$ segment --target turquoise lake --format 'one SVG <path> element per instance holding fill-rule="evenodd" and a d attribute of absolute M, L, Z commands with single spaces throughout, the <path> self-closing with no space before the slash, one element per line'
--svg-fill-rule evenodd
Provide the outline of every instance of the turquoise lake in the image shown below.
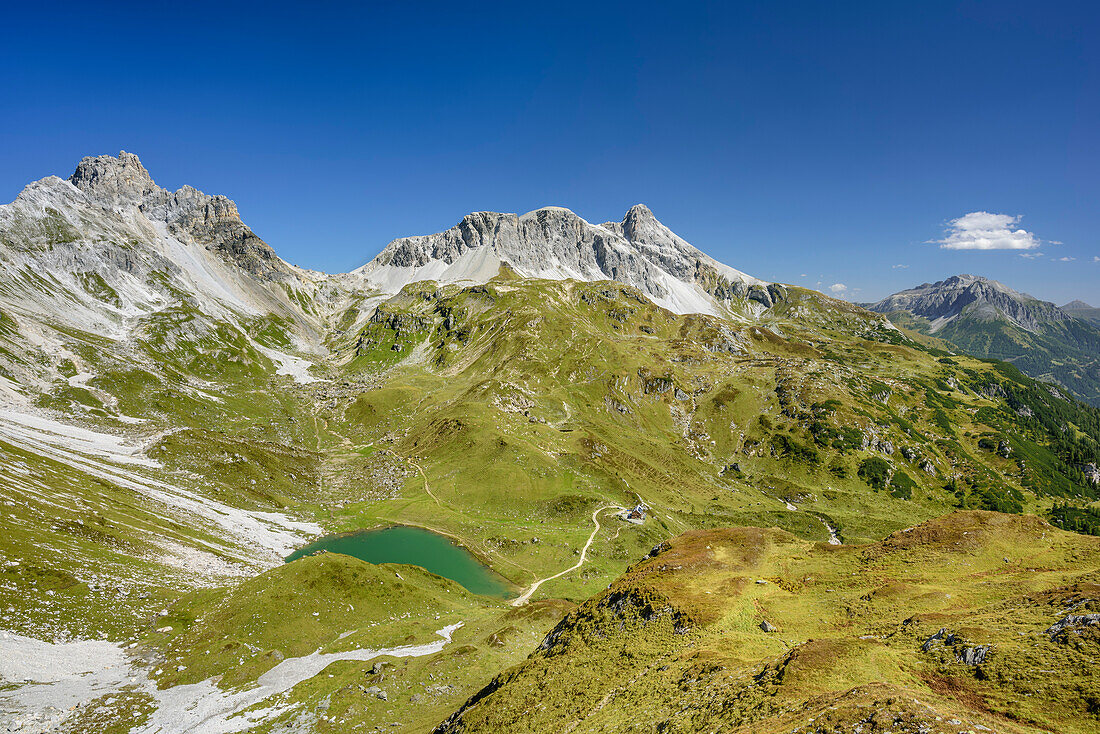
<path fill-rule="evenodd" d="M 397 563 L 417 565 L 435 574 L 453 580 L 471 592 L 477 594 L 506 598 L 514 595 L 505 581 L 482 563 L 468 551 L 442 535 L 420 528 L 404 526 L 383 528 L 323 537 L 286 557 L 288 563 L 302 557 L 324 551 L 344 554 L 372 563 Z"/>

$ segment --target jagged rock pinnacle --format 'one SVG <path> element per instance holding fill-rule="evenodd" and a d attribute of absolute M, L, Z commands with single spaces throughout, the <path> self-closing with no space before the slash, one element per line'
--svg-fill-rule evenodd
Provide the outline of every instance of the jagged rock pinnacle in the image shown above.
<path fill-rule="evenodd" d="M 119 154 L 117 158 L 109 155 L 86 157 L 80 161 L 69 180 L 75 186 L 97 202 L 110 207 L 128 204 L 135 205 L 141 203 L 145 197 L 152 193 L 158 188 L 138 157 L 123 150 Z"/>

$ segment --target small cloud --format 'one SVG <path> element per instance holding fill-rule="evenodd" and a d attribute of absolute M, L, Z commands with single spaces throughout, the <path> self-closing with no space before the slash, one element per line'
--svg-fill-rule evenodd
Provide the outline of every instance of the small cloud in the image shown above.
<path fill-rule="evenodd" d="M 799 276 L 804 278 L 807 277 L 807 274 L 804 273 Z"/>
<path fill-rule="evenodd" d="M 846 285 L 842 283 L 836 283 L 829 286 L 829 290 L 834 294 L 839 295 L 845 293 L 848 289 Z"/>
<path fill-rule="evenodd" d="M 1100 256 L 1094 256 L 1092 261 L 1095 263 L 1100 263 Z"/>
<path fill-rule="evenodd" d="M 969 213 L 949 222 L 944 239 L 931 241 L 940 245 L 941 249 L 964 250 L 1031 250 L 1041 246 L 1041 240 L 1031 233 L 1016 226 L 1022 217 L 978 211 Z"/>
<path fill-rule="evenodd" d="M 909 268 L 909 264 L 897 264 L 892 266 L 892 269 L 905 269 Z"/>
<path fill-rule="evenodd" d="M 1076 260 L 1076 258 L 1071 256 L 1064 256 L 1060 258 L 1057 258 L 1057 261 L 1062 262 L 1071 262 Z"/>
<path fill-rule="evenodd" d="M 1020 254 L 1021 257 L 1028 259 L 1034 259 L 1042 257 L 1044 253 L 1038 252 L 1033 253 L 1029 252 L 1025 252 Z"/>

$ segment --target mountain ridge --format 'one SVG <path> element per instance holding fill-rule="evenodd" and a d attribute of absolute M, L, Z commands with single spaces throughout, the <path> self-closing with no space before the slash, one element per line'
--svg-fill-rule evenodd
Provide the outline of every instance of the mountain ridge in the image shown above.
<path fill-rule="evenodd" d="M 290 277 L 290 267 L 242 221 L 235 203 L 224 195 L 208 195 L 189 185 L 185 185 L 173 192 L 157 186 L 137 156 L 122 150 L 117 157 L 104 155 L 83 157 L 68 181 L 86 194 L 96 203 L 125 215 L 128 208 L 135 208 L 151 220 L 164 222 L 172 233 L 191 237 L 201 244 L 210 247 L 255 275 L 264 278 L 282 280 Z"/>
<path fill-rule="evenodd" d="M 1100 405 L 1100 330 L 1096 325 L 1048 302 L 1015 290 L 995 280 L 973 275 L 958 275 L 933 283 L 926 283 L 894 294 L 874 303 L 860 304 L 865 308 L 887 316 L 899 326 L 942 339 L 975 356 L 1009 361 L 1033 377 L 1059 383 L 1094 405 Z"/>
<path fill-rule="evenodd" d="M 718 261 L 695 248 L 662 224 L 644 204 L 633 205 L 620 222 L 592 224 L 564 207 L 544 207 L 522 214 L 481 211 L 468 214 L 457 225 L 441 233 L 394 239 L 374 259 L 352 273 L 388 291 L 425 278 L 446 283 L 480 283 L 495 275 L 501 264 L 506 264 L 522 276 L 552 279 L 613 280 L 637 287 L 661 305 L 677 313 L 717 313 L 713 300 L 744 299 L 768 308 L 782 297 L 782 288 L 744 273 Z"/>
<path fill-rule="evenodd" d="M 74 329 L 129 345 L 117 353 L 133 368 L 144 362 L 159 370 L 163 354 L 150 360 L 134 343 L 169 338 L 164 347 L 206 350 L 202 342 L 215 334 L 221 344 L 251 342 L 255 361 L 276 360 L 286 372 L 308 380 L 310 365 L 350 360 L 378 305 L 417 281 L 432 280 L 437 286 L 485 284 L 505 268 L 523 277 L 621 282 L 677 314 L 704 313 L 750 324 L 776 320 L 782 311 L 807 318 L 852 319 L 871 329 L 890 328 L 889 322 L 814 292 L 759 280 L 709 257 L 661 224 L 647 207 L 635 204 L 620 221 L 594 225 L 562 207 L 546 207 L 521 215 L 481 212 L 465 215 L 458 225 L 441 233 L 395 239 L 368 263 L 349 273 L 331 274 L 306 270 L 286 262 L 244 223 L 233 200 L 185 185 L 173 191 L 159 186 L 137 156 L 122 150 L 119 154 L 83 157 L 67 180 L 52 175 L 27 185 L 12 203 L 0 206 L 0 299 L 14 320 L 15 341 L 31 341 L 68 360 L 66 331 Z M 60 378 L 56 359 L 14 358 L 9 369 L 16 383 L 44 386 Z M 275 321 L 282 336 L 262 342 Z"/>
<path fill-rule="evenodd" d="M 1037 330 L 1040 323 L 1070 318 L 1053 304 L 1015 290 L 998 281 L 980 276 L 961 274 L 933 283 L 926 283 L 895 293 L 875 303 L 861 304 L 871 310 L 881 313 L 905 311 L 930 321 L 930 333 L 934 333 L 964 313 L 976 319 L 994 320 L 999 316 L 1006 318 L 1015 325 L 1030 331 Z"/>
<path fill-rule="evenodd" d="M 621 221 L 592 224 L 565 207 L 546 206 L 521 215 L 485 211 L 468 213 L 453 228 L 433 234 L 403 237 L 391 241 L 370 261 L 347 273 L 324 273 L 302 269 L 285 261 L 243 222 L 235 203 L 223 194 L 208 195 L 187 184 L 172 192 L 157 185 L 137 156 L 124 150 L 117 155 L 85 156 L 65 183 L 82 193 L 89 203 L 133 226 L 146 228 L 149 223 L 164 230 L 149 237 L 170 237 L 194 243 L 263 280 L 313 292 L 322 287 L 341 301 L 363 291 L 392 296 L 408 284 L 422 280 L 450 283 L 484 284 L 505 264 L 522 276 L 552 279 L 613 280 L 634 286 L 674 313 L 736 314 L 751 318 L 783 299 L 785 287 L 750 276 L 703 253 L 667 228 L 642 203 L 631 207 Z M 57 176 L 30 183 L 9 207 L 35 198 L 41 213 L 52 198 L 71 207 L 80 204 Z"/>

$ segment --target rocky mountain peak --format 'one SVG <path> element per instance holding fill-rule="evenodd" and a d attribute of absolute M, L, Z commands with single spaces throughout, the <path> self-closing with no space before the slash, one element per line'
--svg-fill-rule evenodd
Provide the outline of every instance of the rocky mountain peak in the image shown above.
<path fill-rule="evenodd" d="M 666 228 L 644 204 L 633 206 L 620 221 L 593 225 L 566 207 L 547 206 L 523 214 L 488 212 L 467 213 L 457 225 L 441 233 L 395 239 L 373 260 L 354 273 L 382 291 L 396 291 L 408 283 L 426 279 L 441 282 L 484 282 L 495 276 L 504 262 L 522 277 L 587 280 L 615 280 L 638 288 L 661 305 L 677 312 L 718 313 L 718 303 L 745 298 L 767 307 L 773 305 L 779 290 L 768 291 L 768 284 L 715 261 Z"/>
<path fill-rule="evenodd" d="M 1093 306 L 1079 299 L 1076 299 L 1068 303 L 1067 303 L 1060 307 L 1065 310 L 1074 310 L 1093 309 Z"/>
<path fill-rule="evenodd" d="M 1052 304 L 1017 291 L 1000 282 L 980 276 L 961 274 L 933 283 L 924 283 L 914 288 L 898 292 L 876 303 L 864 305 L 871 310 L 882 313 L 903 311 L 933 322 L 932 333 L 963 315 L 979 321 L 1006 320 L 1029 331 L 1036 331 L 1042 323 L 1065 320 L 1070 317 Z"/>
<path fill-rule="evenodd" d="M 241 220 L 236 204 L 226 196 L 206 194 L 190 185 L 184 185 L 174 192 L 156 185 L 151 176 L 138 157 L 123 150 L 117 156 L 105 155 L 84 157 L 68 181 L 93 203 L 128 217 L 144 218 L 150 223 L 162 223 L 173 236 L 193 241 L 217 253 L 256 276 L 266 279 L 285 279 L 291 270 L 265 242 L 253 233 Z"/>
<path fill-rule="evenodd" d="M 976 293 L 991 292 L 997 292 L 1024 299 L 1032 299 L 1032 297 L 1019 292 L 1000 282 L 986 277 L 967 274 L 959 274 L 931 284 L 925 284 L 919 287 L 924 288 L 943 290 L 962 290 L 969 289 Z"/>
<path fill-rule="evenodd" d="M 116 208 L 121 205 L 138 205 L 149 195 L 158 189 L 150 175 L 137 156 L 122 150 L 117 157 L 106 155 L 83 158 L 68 180 L 92 199 L 111 208 Z"/>
<path fill-rule="evenodd" d="M 657 220 L 652 211 L 645 204 L 639 203 L 632 206 L 627 212 L 623 219 L 623 224 L 625 227 L 628 223 L 632 226 L 636 226 L 640 223 L 647 222 L 656 222 Z"/>
<path fill-rule="evenodd" d="M 661 244 L 666 245 L 674 244 L 680 248 L 684 246 L 690 247 L 685 241 L 675 235 L 656 218 L 651 210 L 645 204 L 636 204 L 629 209 L 621 223 L 622 232 L 630 242 L 639 242 L 657 245 Z"/>

